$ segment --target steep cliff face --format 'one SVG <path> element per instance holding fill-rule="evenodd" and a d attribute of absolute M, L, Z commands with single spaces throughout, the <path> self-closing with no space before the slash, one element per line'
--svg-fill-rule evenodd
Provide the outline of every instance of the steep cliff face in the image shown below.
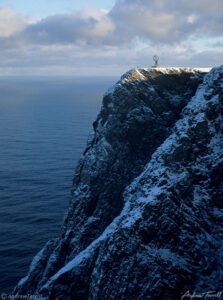
<path fill-rule="evenodd" d="M 223 259 L 223 201 L 223 150 L 223 67 L 213 69 L 208 75 L 197 69 L 162 68 L 154 69 L 135 69 L 125 74 L 117 84 L 104 95 L 102 109 L 93 125 L 94 129 L 88 140 L 86 149 L 76 168 L 69 210 L 66 216 L 60 237 L 48 242 L 33 260 L 28 275 L 20 281 L 14 292 L 18 294 L 42 294 L 48 299 L 178 299 L 188 290 L 195 291 L 223 290 L 223 274 L 222 269 Z"/>

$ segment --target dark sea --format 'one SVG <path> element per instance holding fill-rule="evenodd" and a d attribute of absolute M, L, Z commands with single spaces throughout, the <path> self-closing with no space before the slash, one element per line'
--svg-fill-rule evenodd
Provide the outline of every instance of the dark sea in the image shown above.
<path fill-rule="evenodd" d="M 44 245 L 50 239 L 58 236 L 68 204 L 75 166 L 85 147 L 88 134 L 92 129 L 92 123 L 95 119 L 100 108 L 103 94 L 119 78 L 97 78 L 45 77 L 26 78 L 12 77 L 0 77 L 0 293 L 9 293 L 21 278 L 26 275 L 32 258 Z"/>

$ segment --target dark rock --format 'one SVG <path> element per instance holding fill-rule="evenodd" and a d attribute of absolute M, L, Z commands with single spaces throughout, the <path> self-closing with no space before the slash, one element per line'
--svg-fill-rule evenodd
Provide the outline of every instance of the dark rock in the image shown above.
<path fill-rule="evenodd" d="M 112 90 L 108 91 L 104 97 L 101 111 L 93 125 L 94 131 L 89 138 L 85 152 L 79 162 L 75 172 L 71 202 L 60 237 L 49 249 L 41 254 L 41 259 L 36 259 L 36 263 L 27 276 L 15 289 L 16 294 L 41 294 L 49 299 L 179 299 L 187 290 L 199 292 L 223 290 L 222 254 L 223 218 L 222 152 L 223 146 L 222 101 L 223 67 L 213 69 L 208 75 L 192 69 L 151 69 L 133 70 L 125 74 Z"/>

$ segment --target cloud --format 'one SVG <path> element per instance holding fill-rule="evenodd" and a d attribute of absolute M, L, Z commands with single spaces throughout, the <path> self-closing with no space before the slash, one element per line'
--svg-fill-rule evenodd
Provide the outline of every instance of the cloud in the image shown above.
<path fill-rule="evenodd" d="M 110 16 L 116 25 L 116 32 L 119 36 L 118 42 L 122 41 L 127 43 L 137 37 L 145 40 L 149 40 L 154 42 L 158 42 L 167 43 L 175 40 L 179 38 L 179 29 L 181 25 L 182 21 L 178 22 L 178 20 L 174 14 L 165 11 L 161 11 L 157 12 L 147 5 L 143 4 L 139 5 L 139 3 L 135 2 L 131 3 L 131 2 L 127 5 L 124 1 L 120 1 L 121 3 L 117 4 L 110 13 Z M 124 37 L 124 40 L 121 38 Z"/>
<path fill-rule="evenodd" d="M 183 45 L 179 46 L 171 45 L 166 45 L 162 47 L 153 45 L 136 50 L 132 47 L 124 47 L 106 46 L 100 47 L 68 45 L 54 45 L 36 46 L 38 45 L 28 48 L 11 49 L 10 52 L 6 51 L 0 52 L 0 72 L 5 74 L 6 70 L 12 70 L 13 74 L 22 75 L 28 74 L 37 75 L 61 75 L 63 74 L 70 75 L 74 74 L 79 75 L 109 75 L 122 74 L 127 70 L 136 66 L 145 67 L 150 67 L 153 63 L 152 57 L 156 52 L 160 58 L 160 64 L 164 66 L 173 66 L 206 67 L 220 65 L 223 55 L 223 49 L 217 50 L 210 50 L 199 52 L 189 46 Z"/>
<path fill-rule="evenodd" d="M 35 22 L 34 18 L 26 17 L 23 16 L 18 14 L 13 8 L 9 7 L 2 7 L 4 8 L 0 8 L 0 37 L 6 38 L 9 37 L 14 34 L 20 32 L 25 29 L 26 26 Z"/>
<path fill-rule="evenodd" d="M 6 17 L 0 21 L 0 29 L 2 28 L 0 36 L 6 38 L 0 42 L 2 48 L 28 44 L 48 45 L 55 44 L 73 44 L 83 46 L 91 45 L 95 46 L 114 45 L 118 46 L 132 44 L 137 39 L 151 43 L 170 44 L 179 43 L 192 36 L 223 36 L 223 4 L 222 0 L 212 0 L 211 5 L 209 1 L 205 0 L 183 0 L 179 1 L 171 0 L 158 0 L 154 1 L 144 0 L 118 0 L 113 8 L 109 11 L 97 9 L 85 9 L 79 12 L 51 16 L 31 24 L 10 8 L 3 8 L 2 12 Z M 1 20 L 1 10 L 0 12 L 0 20 Z"/>
<path fill-rule="evenodd" d="M 177 43 L 188 38 L 190 36 L 198 36 L 202 35 L 217 36 L 223 36 L 223 0 L 212 0 L 211 2 L 206 0 L 183 0 L 179 1 L 173 0 L 158 0 L 154 1 L 144 0 L 119 0 L 109 14 L 116 26 L 117 32 L 122 32 L 125 37 L 127 36 L 129 40 L 133 39 L 135 36 L 157 43 Z"/>
<path fill-rule="evenodd" d="M 110 38 L 113 32 L 115 27 L 112 21 L 108 16 L 108 12 L 104 10 L 98 10 L 96 9 L 92 10 L 87 9 L 70 14 L 65 14 L 50 16 L 28 26 L 21 32 L 15 35 L 7 41 L 11 40 L 11 43 L 17 45 L 16 41 L 21 40 L 27 44 L 49 45 L 54 44 L 74 44 L 83 46 L 88 45 L 96 45 L 111 44 Z"/>
<path fill-rule="evenodd" d="M 148 57 L 152 57 L 156 53 L 161 57 L 160 64 L 165 65 L 194 66 L 220 65 L 223 54 L 222 44 L 223 40 L 223 0 L 212 0 L 212 2 L 205 0 L 183 0 L 179 1 L 173 0 L 117 0 L 115 5 L 110 11 L 99 9 L 83 9 L 82 11 L 50 16 L 39 21 L 19 15 L 11 7 L 0 8 L 0 70 L 14 70 L 14 72 L 28 72 L 28 68 L 34 72 L 51 72 L 55 74 L 56 69 L 60 72 L 85 72 L 89 75 L 89 68 L 98 73 L 106 71 L 120 73 L 137 65 L 149 65 L 154 62 L 148 62 Z M 219 50 L 212 45 L 219 45 Z"/>

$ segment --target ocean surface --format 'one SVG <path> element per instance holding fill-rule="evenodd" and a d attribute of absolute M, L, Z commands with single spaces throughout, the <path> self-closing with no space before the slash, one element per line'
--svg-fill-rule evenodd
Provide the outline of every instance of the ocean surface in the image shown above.
<path fill-rule="evenodd" d="M 0 293 L 9 293 L 21 278 L 26 275 L 32 258 L 44 245 L 50 239 L 58 236 L 68 204 L 75 166 L 85 147 L 88 134 L 92 129 L 92 123 L 95 119 L 100 108 L 103 94 L 119 78 L 92 78 L 50 77 L 20 78 L 12 77 L 0 78 Z"/>

